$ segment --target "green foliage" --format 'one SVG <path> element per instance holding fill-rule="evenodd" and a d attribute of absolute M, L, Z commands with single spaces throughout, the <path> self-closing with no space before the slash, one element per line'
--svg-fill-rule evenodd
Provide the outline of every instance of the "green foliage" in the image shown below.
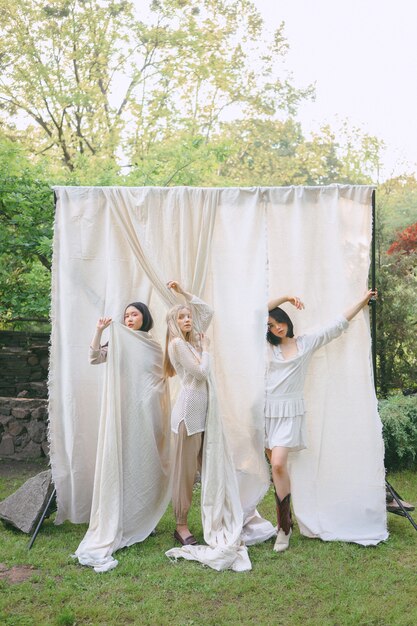
<path fill-rule="evenodd" d="M 405 175 L 390 179 L 379 186 L 377 196 L 379 205 L 383 214 L 385 233 L 385 241 L 387 249 L 399 232 L 416 221 L 417 209 L 417 180 L 415 176 L 411 175 Z"/>
<path fill-rule="evenodd" d="M 417 315 L 416 306 L 417 280 L 417 253 L 403 254 L 399 251 L 388 254 L 391 245 L 396 236 L 397 228 L 403 229 L 412 214 L 417 212 L 417 185 L 415 180 L 408 177 L 387 182 L 378 189 L 377 198 L 377 226 L 376 235 L 377 265 L 377 283 L 379 294 L 377 309 L 377 326 L 378 382 L 379 394 L 384 397 L 397 390 L 416 390 L 417 372 Z"/>
<path fill-rule="evenodd" d="M 33 319 L 48 318 L 49 310 L 50 277 L 51 259 L 53 210 L 53 195 L 50 186 L 38 177 L 41 172 L 32 166 L 22 151 L 10 144 L 7 140 L 2 140 L 0 145 L 0 323 L 27 318 Z M 20 328 L 18 323 L 13 327 Z"/>
<path fill-rule="evenodd" d="M 129 184 L 150 185 L 165 185 L 234 186 L 262 186 L 317 185 L 339 183 L 370 184 L 371 178 L 365 162 L 359 167 L 361 153 L 338 141 L 329 127 L 325 127 L 308 139 L 304 135 L 300 124 L 290 117 L 284 121 L 258 116 L 220 124 L 218 130 L 207 137 L 200 133 L 172 132 L 172 136 L 153 143 L 144 156 L 137 160 L 124 180 Z M 355 137 L 358 144 L 369 142 L 374 138 L 359 135 Z M 376 142 L 373 159 L 379 158 L 379 148 Z"/>
<path fill-rule="evenodd" d="M 20 141 L 35 154 L 47 154 L 58 176 L 62 169 L 73 173 L 79 182 L 86 182 L 86 167 L 92 183 L 104 166 L 110 179 L 118 172 L 119 164 L 138 167 L 149 157 L 153 160 L 153 146 L 167 140 L 169 144 L 177 133 L 203 137 L 208 141 L 226 110 L 232 107 L 236 116 L 254 114 L 272 116 L 279 112 L 294 113 L 300 100 L 311 95 L 311 88 L 295 89 L 281 66 L 278 80 L 276 71 L 287 49 L 282 26 L 269 37 L 264 31 L 260 15 L 250 0 L 192 0 L 185 2 L 162 0 L 151 2 L 148 9 L 141 3 L 92 0 L 58 0 L 45 6 L 44 0 L 0 0 L 0 118 L 9 135 Z"/>
<path fill-rule="evenodd" d="M 383 434 L 385 445 L 385 465 L 388 471 L 396 471 L 411 468 L 417 468 L 417 395 L 412 395 L 408 396 L 395 396 L 379 402 L 379 411 L 383 425 Z"/>

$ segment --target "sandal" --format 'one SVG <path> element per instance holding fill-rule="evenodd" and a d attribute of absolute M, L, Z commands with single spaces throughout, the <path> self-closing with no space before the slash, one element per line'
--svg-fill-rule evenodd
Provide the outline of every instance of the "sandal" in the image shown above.
<path fill-rule="evenodd" d="M 196 545 L 197 541 L 193 535 L 191 534 L 187 537 L 184 540 L 179 533 L 175 529 L 174 534 L 174 539 L 175 539 L 184 546 L 191 545 Z"/>

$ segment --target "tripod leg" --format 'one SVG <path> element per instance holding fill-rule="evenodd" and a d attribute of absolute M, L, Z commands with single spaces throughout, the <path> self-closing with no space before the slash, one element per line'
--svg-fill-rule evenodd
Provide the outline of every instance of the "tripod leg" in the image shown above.
<path fill-rule="evenodd" d="M 48 501 L 43 511 L 36 528 L 32 536 L 28 546 L 28 550 L 30 550 L 36 538 L 41 526 L 49 511 L 56 497 L 56 489 L 54 488 Z"/>
<path fill-rule="evenodd" d="M 400 498 L 396 491 L 393 488 L 388 481 L 385 481 L 386 486 L 388 490 L 398 505 L 400 510 L 397 514 L 407 518 L 415 529 L 416 531 L 417 529 L 417 525 L 416 523 L 409 513 L 404 507 Z"/>

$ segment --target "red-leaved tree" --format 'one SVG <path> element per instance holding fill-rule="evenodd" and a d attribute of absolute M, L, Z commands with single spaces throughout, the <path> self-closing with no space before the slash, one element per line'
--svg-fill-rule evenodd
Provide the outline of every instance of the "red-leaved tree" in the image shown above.
<path fill-rule="evenodd" d="M 417 252 L 417 222 L 408 227 L 398 234 L 396 239 L 391 245 L 387 251 L 389 255 L 396 253 L 403 253 L 409 255 Z"/>

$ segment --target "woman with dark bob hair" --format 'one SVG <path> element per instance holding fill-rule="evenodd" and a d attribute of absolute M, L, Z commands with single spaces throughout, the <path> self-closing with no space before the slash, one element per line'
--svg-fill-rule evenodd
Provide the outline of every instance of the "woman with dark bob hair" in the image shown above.
<path fill-rule="evenodd" d="M 318 332 L 295 337 L 292 320 L 283 309 L 279 308 L 281 304 L 288 302 L 301 311 L 305 306 L 298 297 L 286 296 L 271 301 L 268 305 L 269 312 L 267 337 L 268 347 L 268 367 L 265 409 L 265 443 L 266 453 L 271 463 L 273 481 L 275 489 L 278 533 L 274 548 L 277 553 L 288 549 L 292 528 L 291 509 L 290 505 L 291 493 L 290 478 L 287 465 L 289 452 L 300 450 L 306 447 L 303 389 L 309 363 L 314 352 L 340 335 L 347 328 L 350 321 L 368 302 L 370 298 L 377 295 L 376 291 L 368 290 L 361 300 L 328 326 L 321 329 Z"/>
<path fill-rule="evenodd" d="M 143 302 L 133 302 L 126 306 L 123 319 L 124 325 L 133 330 L 137 331 L 148 332 L 153 328 L 153 319 L 148 307 Z M 106 317 L 100 317 L 97 323 L 95 332 L 90 347 L 90 364 L 97 364 L 104 363 L 107 359 L 108 344 L 101 345 L 100 341 L 103 331 L 112 323 L 112 318 Z"/>
<path fill-rule="evenodd" d="M 153 327 L 152 317 L 147 306 L 140 302 L 132 302 L 123 311 L 123 323 L 112 322 L 111 317 L 99 317 L 89 353 L 91 365 L 105 363 L 105 374 L 102 378 L 103 385 L 101 405 L 98 421 L 97 449 L 89 527 L 75 554 L 81 564 L 93 567 L 96 572 L 105 572 L 117 566 L 117 560 L 112 556 L 117 550 L 145 540 L 152 533 L 165 511 L 171 496 L 171 465 L 169 423 L 170 405 L 169 390 L 162 373 L 163 355 L 161 347 L 148 331 Z M 102 332 L 109 327 L 109 342 L 101 346 Z"/>

